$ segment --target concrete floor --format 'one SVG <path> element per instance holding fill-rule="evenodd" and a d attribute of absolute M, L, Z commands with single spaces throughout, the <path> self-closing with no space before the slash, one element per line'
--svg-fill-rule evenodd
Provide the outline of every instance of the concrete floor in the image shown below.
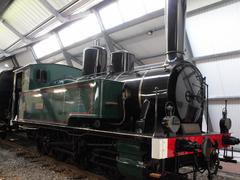
<path fill-rule="evenodd" d="M 80 169 L 73 165 L 58 161 L 48 156 L 44 156 L 35 151 L 26 149 L 20 146 L 10 146 L 4 142 L 0 140 L 0 180 L 104 180 L 105 178 L 86 171 Z"/>
<path fill-rule="evenodd" d="M 236 174 L 236 178 L 238 174 L 239 176 L 239 180 L 240 178 L 240 163 L 236 163 L 235 165 L 235 163 L 231 163 L 221 162 L 221 164 L 223 167 L 222 172 L 229 173 L 229 174 L 231 173 Z"/>

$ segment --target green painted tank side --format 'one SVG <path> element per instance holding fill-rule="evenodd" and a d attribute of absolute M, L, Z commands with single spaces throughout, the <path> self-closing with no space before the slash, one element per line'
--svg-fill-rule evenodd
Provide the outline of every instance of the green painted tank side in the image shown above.
<path fill-rule="evenodd" d="M 118 168 L 122 175 L 127 176 L 125 177 L 130 177 L 133 179 L 144 179 L 146 171 L 144 164 L 144 157 L 145 153 L 140 144 L 136 143 L 128 142 L 123 142 L 119 141 L 117 144 L 118 153 L 119 153 L 117 160 L 118 163 L 117 164 Z"/>
<path fill-rule="evenodd" d="M 120 110 L 122 109 L 121 104 L 121 100 L 123 85 L 123 83 L 109 80 L 105 80 L 101 82 L 103 82 L 102 95 L 103 100 L 102 105 L 103 112 L 102 110 L 103 117 L 114 118 L 118 117 L 118 118 L 122 116 L 122 112 L 118 110 Z"/>
<path fill-rule="evenodd" d="M 116 119 L 118 122 L 122 117 L 122 113 L 119 107 L 120 106 L 119 99 L 121 95 L 123 83 L 109 80 L 99 79 L 92 80 L 87 80 L 79 82 L 72 83 L 35 90 L 27 91 L 22 94 L 20 100 L 19 116 L 19 120 L 26 121 L 30 120 L 48 122 L 52 123 L 56 123 L 67 124 L 70 116 L 74 116 L 79 120 L 86 118 L 99 119 Z"/>
<path fill-rule="evenodd" d="M 27 66 L 22 69 L 23 73 L 23 82 L 22 80 L 23 86 L 23 91 L 24 91 L 41 88 L 55 85 L 67 83 L 71 82 L 71 79 L 75 79 L 81 76 L 83 72 L 79 69 L 72 67 L 63 65 L 55 64 L 32 64 Z M 39 81 L 37 78 L 37 74 L 40 69 L 41 72 L 44 71 L 46 72 L 46 81 Z"/>

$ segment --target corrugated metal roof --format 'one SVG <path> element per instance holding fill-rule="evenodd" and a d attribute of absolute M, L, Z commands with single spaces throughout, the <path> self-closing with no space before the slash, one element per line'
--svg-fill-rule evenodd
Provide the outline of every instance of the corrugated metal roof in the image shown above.
<path fill-rule="evenodd" d="M 96 5 L 103 1 L 104 0 L 81 0 L 76 3 L 76 7 L 79 7 L 76 9 L 72 11 L 74 12 L 70 14 L 76 14 L 86 11 Z"/>
<path fill-rule="evenodd" d="M 45 34 L 49 32 L 55 28 L 61 25 L 62 23 L 59 21 L 55 19 L 54 19 L 50 21 L 52 22 L 51 23 L 47 23 L 48 25 L 41 31 L 33 35 L 35 36 L 32 37 L 36 38 Z"/>
<path fill-rule="evenodd" d="M 53 15 L 37 0 L 15 0 L 3 15 L 3 19 L 21 33 L 23 34 L 27 34 L 28 33 L 37 26 L 39 25 L 48 18 Z"/>
<path fill-rule="evenodd" d="M 21 40 L 19 41 L 13 45 L 9 48 L 8 47 L 7 52 L 10 52 L 14 50 L 22 47 L 26 45 L 26 43 Z"/>
<path fill-rule="evenodd" d="M 0 49 L 4 49 L 3 50 L 5 49 L 18 40 L 19 40 L 19 37 L 12 32 L 7 28 L 0 22 Z"/>
<path fill-rule="evenodd" d="M 60 10 L 61 9 L 65 6 L 75 0 L 47 0 L 56 10 Z"/>

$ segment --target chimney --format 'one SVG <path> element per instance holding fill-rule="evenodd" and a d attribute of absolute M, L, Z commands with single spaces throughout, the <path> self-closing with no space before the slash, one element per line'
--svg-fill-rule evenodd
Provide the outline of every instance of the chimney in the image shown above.
<path fill-rule="evenodd" d="M 183 60 L 184 51 L 184 47 L 185 27 L 186 5 L 186 0 L 166 0 L 165 13 L 165 20 L 166 26 L 165 24 L 166 40 L 166 52 L 167 56 L 166 59 L 166 63 L 172 64 L 170 63 L 178 62 Z"/>

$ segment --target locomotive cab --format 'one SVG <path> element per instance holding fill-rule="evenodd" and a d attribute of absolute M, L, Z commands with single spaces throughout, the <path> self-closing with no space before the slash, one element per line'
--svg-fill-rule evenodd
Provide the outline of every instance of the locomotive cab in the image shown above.
<path fill-rule="evenodd" d="M 12 97 L 13 97 L 11 113 L 11 118 L 14 123 L 19 117 L 19 115 L 24 113 L 25 107 L 26 109 L 25 104 L 20 104 L 22 103 L 24 98 L 24 94 L 29 91 L 33 91 L 37 89 L 46 87 L 50 86 L 54 86 L 73 82 L 75 79 L 81 75 L 81 70 L 63 65 L 53 64 L 31 64 L 15 70 L 14 72 L 13 93 Z"/>

